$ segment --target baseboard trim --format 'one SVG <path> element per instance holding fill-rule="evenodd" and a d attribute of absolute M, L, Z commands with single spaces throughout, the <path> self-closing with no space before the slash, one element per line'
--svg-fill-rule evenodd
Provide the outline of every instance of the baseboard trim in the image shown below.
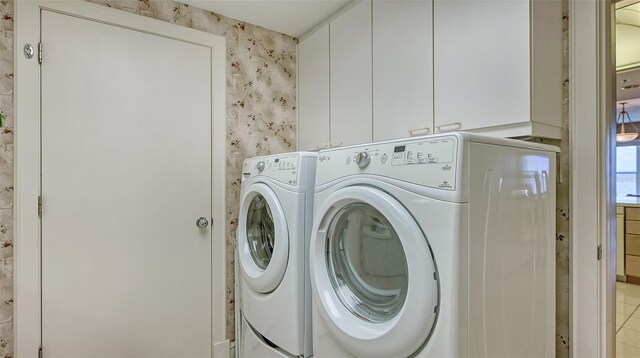
<path fill-rule="evenodd" d="M 627 275 L 626 278 L 627 279 L 626 282 L 634 284 L 640 284 L 640 277 L 631 276 Z"/>

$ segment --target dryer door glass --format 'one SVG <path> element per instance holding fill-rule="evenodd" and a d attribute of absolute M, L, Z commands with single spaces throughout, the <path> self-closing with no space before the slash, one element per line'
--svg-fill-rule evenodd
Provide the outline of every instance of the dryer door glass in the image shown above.
<path fill-rule="evenodd" d="M 250 248 L 251 255 L 256 265 L 262 269 L 266 269 L 270 262 L 274 250 L 275 238 L 275 234 L 273 218 L 270 207 L 265 199 L 262 195 L 257 194 L 252 200 L 248 208 L 246 230 L 247 238 Z"/>
<path fill-rule="evenodd" d="M 330 223 L 326 243 L 327 266 L 333 288 L 346 308 L 363 320 L 371 322 L 384 322 L 394 317 L 401 309 L 405 301 L 408 285 L 408 275 L 407 262 L 402 245 L 397 233 L 387 219 L 376 208 L 364 203 L 354 203 L 345 206 L 335 215 Z"/>

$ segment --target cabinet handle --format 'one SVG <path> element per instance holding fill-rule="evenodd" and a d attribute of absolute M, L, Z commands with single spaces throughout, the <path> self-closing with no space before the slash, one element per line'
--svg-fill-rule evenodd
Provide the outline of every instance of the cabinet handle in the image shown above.
<path fill-rule="evenodd" d="M 320 150 L 332 148 L 341 146 L 342 145 L 342 141 L 333 141 L 331 142 L 327 142 L 321 143 L 317 145 L 316 150 Z"/>
<path fill-rule="evenodd" d="M 408 130 L 409 136 L 414 137 L 412 136 L 426 135 L 430 133 L 430 127 L 422 127 L 424 128 L 419 128 Z"/>
<path fill-rule="evenodd" d="M 441 133 L 442 132 L 454 131 L 463 127 L 461 122 L 454 122 L 452 123 L 446 124 L 438 126 L 435 127 L 437 131 L 437 132 Z M 441 129 L 445 127 L 453 127 L 447 130 L 443 130 Z"/>

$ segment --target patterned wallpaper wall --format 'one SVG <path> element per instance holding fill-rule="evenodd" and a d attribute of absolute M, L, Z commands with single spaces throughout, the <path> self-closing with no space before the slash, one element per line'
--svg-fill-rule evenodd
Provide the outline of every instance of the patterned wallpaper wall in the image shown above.
<path fill-rule="evenodd" d="M 0 128 L 0 357 L 13 357 L 13 223 L 13 97 L 13 34 L 14 22 L 13 1 L 1 0 L 0 5 L 0 111 L 3 119 L 2 128 Z"/>
<path fill-rule="evenodd" d="M 169 0 L 90 0 L 97 3 L 130 12 L 225 36 L 227 40 L 227 209 L 227 254 L 228 338 L 233 339 L 233 259 L 232 255 L 238 214 L 238 199 L 242 161 L 245 157 L 295 150 L 295 87 L 296 83 L 295 52 L 296 40 L 287 36 Z M 0 133 L 0 357 L 13 357 L 13 119 L 13 0 L 0 0 L 0 110 L 5 118 Z M 568 357 L 568 289 L 569 266 L 568 207 L 568 71 L 568 19 L 567 0 L 563 0 L 564 6 L 564 31 L 563 44 L 565 89 L 563 94 L 564 102 L 563 139 L 549 143 L 559 145 L 562 149 L 557 198 L 557 269 L 556 286 L 557 308 L 556 351 L 558 357 Z"/>
<path fill-rule="evenodd" d="M 568 88 L 569 80 L 568 66 L 569 62 L 569 52 L 568 35 L 569 21 L 568 0 L 563 0 L 563 46 L 562 50 L 563 56 L 563 104 L 562 139 L 554 144 L 558 145 L 561 149 L 559 171 L 558 176 L 556 204 L 556 357 L 561 358 L 569 357 L 569 249 L 569 174 L 569 130 L 568 126 L 569 118 L 568 114 L 569 94 Z"/>

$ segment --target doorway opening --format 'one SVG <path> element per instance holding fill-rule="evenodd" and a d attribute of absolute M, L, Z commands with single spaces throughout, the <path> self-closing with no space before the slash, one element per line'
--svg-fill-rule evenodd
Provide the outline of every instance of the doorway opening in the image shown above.
<path fill-rule="evenodd" d="M 640 351 L 640 1 L 630 2 L 622 2 L 616 9 L 615 14 L 616 48 L 616 127 L 615 180 L 616 224 L 617 228 L 616 243 L 616 289 L 615 327 L 616 357 L 640 357 Z"/>

